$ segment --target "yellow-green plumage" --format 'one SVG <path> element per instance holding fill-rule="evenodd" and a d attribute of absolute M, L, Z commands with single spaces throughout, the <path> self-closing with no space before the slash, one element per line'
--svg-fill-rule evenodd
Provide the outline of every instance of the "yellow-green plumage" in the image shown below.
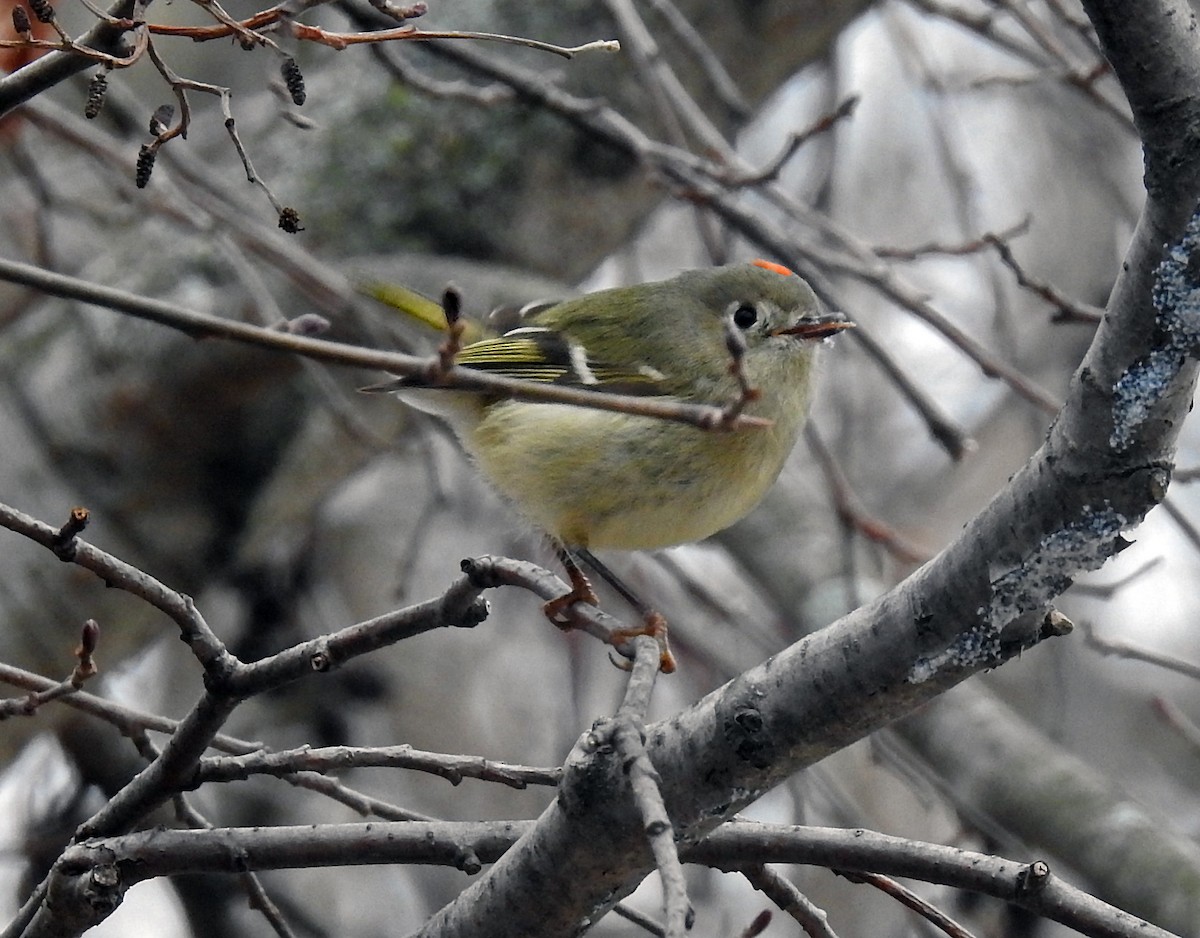
<path fill-rule="evenodd" d="M 508 402 L 492 406 L 463 442 L 483 473 L 536 524 L 566 545 L 603 549 L 651 549 L 703 539 L 740 519 L 755 506 L 775 480 L 794 442 L 796 426 L 804 411 L 770 429 L 743 430 L 720 435 L 718 442 L 704 438 L 716 435 L 684 424 L 595 410 L 568 414 L 562 406 Z"/>
<path fill-rule="evenodd" d="M 603 291 L 541 310 L 508 335 L 467 346 L 457 363 L 530 379 L 664 396 L 721 406 L 739 398 L 726 338 L 726 322 L 734 321 L 746 344 L 742 371 L 762 396 L 748 404 L 744 413 L 769 419 L 772 426 L 715 433 L 684 424 L 602 410 L 488 398 L 473 392 L 416 387 L 406 378 L 397 389 L 403 400 L 448 419 L 481 472 L 535 524 L 568 547 L 649 549 L 702 539 L 740 519 L 758 503 L 778 475 L 795 442 L 808 410 L 816 339 L 845 325 L 829 325 L 811 288 L 798 277 L 749 264 L 687 272 L 671 280 Z M 800 326 L 810 337 L 780 332 Z"/>

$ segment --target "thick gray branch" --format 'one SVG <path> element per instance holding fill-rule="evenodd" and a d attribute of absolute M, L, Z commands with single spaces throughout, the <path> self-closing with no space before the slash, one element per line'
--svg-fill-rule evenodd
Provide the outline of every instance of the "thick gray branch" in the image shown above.
<path fill-rule="evenodd" d="M 1185 236 L 1184 227 L 1200 192 L 1192 121 L 1161 122 L 1161 101 L 1169 88 L 1173 100 L 1193 93 L 1200 52 L 1187 4 L 1165 1 L 1141 6 L 1136 17 L 1146 22 L 1131 36 L 1126 4 L 1091 3 L 1117 74 L 1131 90 L 1131 105 L 1154 145 L 1147 152 L 1148 176 L 1154 183 L 1106 316 L 1045 445 L 945 551 L 893 591 L 729 683 L 668 723 L 649 727 L 648 750 L 662 776 L 664 796 L 677 832 L 687 840 L 700 837 L 785 777 L 921 705 L 965 678 L 1040 640 L 1041 612 L 1080 572 L 1095 569 L 1126 545 L 1122 535 L 1166 495 L 1177 430 L 1188 411 L 1195 380 L 1193 290 L 1188 266 L 1200 253 L 1200 223 Z M 635 885 L 653 866 L 628 805 L 612 803 L 615 780 L 569 767 L 562 794 L 529 834 L 484 877 L 426 925 L 421 936 L 570 934 L 586 926 Z M 1162 266 L 1164 241 L 1174 242 L 1177 261 Z M 1146 44 L 1170 50 L 1170 56 L 1146 55 Z M 1155 80 L 1140 76 L 1163 66 Z M 1120 16 L 1122 28 L 1107 28 Z"/>
<path fill-rule="evenodd" d="M 991 695 L 974 686 L 969 694 L 960 690 L 932 704 L 916 718 L 899 721 L 896 731 L 938 769 L 950 788 L 954 801 L 990 818 L 1034 848 L 1067 861 L 1093 891 L 1133 913 L 1181 934 L 1191 934 L 1200 920 L 1200 847 L 1116 787 L 1110 779 L 1051 741 Z"/>

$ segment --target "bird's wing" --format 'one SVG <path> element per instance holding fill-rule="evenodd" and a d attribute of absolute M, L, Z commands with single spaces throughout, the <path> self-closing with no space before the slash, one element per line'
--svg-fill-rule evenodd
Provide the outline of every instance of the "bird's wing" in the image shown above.
<path fill-rule="evenodd" d="M 455 359 L 455 365 L 526 380 L 587 388 L 618 393 L 645 395 L 663 394 L 663 374 L 646 366 L 629 368 L 592 360 L 583 345 L 572 341 L 556 330 L 537 326 L 525 326 L 514 329 L 499 337 L 481 340 L 464 347 Z"/>

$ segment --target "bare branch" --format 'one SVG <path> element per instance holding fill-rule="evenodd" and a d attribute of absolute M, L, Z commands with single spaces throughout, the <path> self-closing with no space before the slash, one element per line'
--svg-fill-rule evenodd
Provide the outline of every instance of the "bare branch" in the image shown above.
<path fill-rule="evenodd" d="M 1101 637 L 1092 626 L 1088 626 L 1083 629 L 1086 644 L 1101 655 L 1111 656 L 1148 663 L 1172 672 L 1180 674 L 1195 680 L 1200 680 L 1200 664 L 1182 659 L 1176 656 L 1159 652 L 1131 642 Z"/>
<path fill-rule="evenodd" d="M 785 913 L 793 918 L 811 938 L 838 938 L 830 926 L 827 914 L 804 895 L 792 882 L 772 868 L 762 864 L 740 866 L 736 869 L 757 890 L 763 893 Z"/>
<path fill-rule="evenodd" d="M 833 497 L 835 510 L 845 525 L 872 542 L 880 544 L 901 562 L 908 564 L 919 564 L 930 558 L 930 552 L 913 543 L 890 525 L 868 514 L 857 495 L 852 491 L 849 481 L 814 426 L 810 423 L 804 427 L 804 438 L 821 468 Z"/>
<path fill-rule="evenodd" d="M 363 747 L 341 746 L 274 752 L 261 751 L 238 756 L 204 758 L 198 765 L 192 787 L 211 782 L 241 781 L 257 774 L 284 775 L 305 772 L 326 773 L 364 767 L 387 767 L 411 769 L 437 775 L 457 786 L 465 777 L 498 783 L 520 790 L 532 785 L 555 786 L 561 778 L 561 769 L 541 768 L 503 763 L 476 756 L 454 755 L 422 751 L 406 745 L 383 747 Z"/>
<path fill-rule="evenodd" d="M 414 822 L 256 828 L 226 828 L 209 831 L 179 831 L 155 829 L 73 845 L 59 858 L 55 876 L 88 877 L 92 869 L 111 867 L 115 857 L 121 890 L 146 879 L 188 872 L 241 872 L 294 867 L 411 862 L 459 867 L 466 857 L 493 864 L 533 830 L 534 821 L 498 822 Z M 1084 935 L 1109 938 L 1137 933 L 1152 938 L 1173 938 L 1170 933 L 1093 898 L 1053 875 L 1044 863 L 1024 864 L 955 848 L 917 842 L 870 831 L 776 825 L 735 820 L 684 851 L 686 860 L 723 868 L 757 862 L 809 864 L 856 872 L 878 872 L 957 887 L 1002 899 L 1069 926 Z"/>
<path fill-rule="evenodd" d="M 1002 261 L 1015 275 L 1019 285 L 1041 297 L 1047 302 L 1056 308 L 1057 312 L 1053 318 L 1053 322 L 1078 322 L 1096 324 L 1103 318 L 1103 309 L 1071 300 L 1051 285 L 1030 276 L 1021 268 L 1008 244 L 1001 236 L 989 234 L 984 236 L 984 240 L 996 249 Z"/>
<path fill-rule="evenodd" d="M 0 257 L 0 280 L 24 284 L 51 294 L 98 305 L 176 329 L 196 338 L 222 338 L 336 364 L 414 375 L 425 375 L 429 361 L 403 353 L 368 349 L 270 329 L 202 313 L 173 304 L 90 283 Z M 465 368 L 454 368 L 442 378 L 442 386 L 487 391 L 520 399 L 571 404 L 690 423 L 703 429 L 719 430 L 729 427 L 722 408 L 604 393 L 514 379 Z M 741 415 L 729 429 L 760 429 L 768 425 L 760 418 Z"/>
<path fill-rule="evenodd" d="M 973 934 L 941 910 L 892 878 L 876 873 L 850 873 L 838 871 L 845 877 L 851 881 L 870 885 L 895 898 L 904 905 L 916 912 L 951 938 L 974 938 Z"/>
<path fill-rule="evenodd" d="M 13 716 L 32 716 L 45 704 L 78 693 L 86 680 L 99 672 L 93 658 L 99 635 L 99 627 L 95 620 L 88 619 L 81 628 L 81 641 L 75 651 L 77 662 L 70 676 L 63 681 L 30 693 L 22 698 L 0 699 L 0 721 Z"/>

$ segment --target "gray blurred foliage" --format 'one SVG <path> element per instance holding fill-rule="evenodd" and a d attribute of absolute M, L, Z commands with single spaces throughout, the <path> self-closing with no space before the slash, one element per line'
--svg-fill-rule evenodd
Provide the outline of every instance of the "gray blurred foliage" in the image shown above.
<path fill-rule="evenodd" d="M 332 319 L 331 338 L 430 349 L 432 340 L 348 289 L 357 275 L 385 276 L 433 294 L 453 279 L 474 312 L 605 282 L 652 277 L 707 261 L 694 210 L 669 202 L 661 180 L 531 104 L 442 101 L 390 80 L 367 49 L 303 48 L 312 131 L 288 125 L 264 87 L 276 62 L 182 41 L 171 62 L 184 73 L 223 55 L 242 131 L 261 174 L 301 212 L 308 230 L 287 242 L 257 190 L 250 189 L 207 101 L 188 140 L 169 145 L 149 190 L 131 190 L 136 133 L 118 143 L 123 169 L 69 147 L 48 120 L 36 120 L 0 152 L 0 251 L 40 259 L 94 281 L 257 322 L 316 310 Z M 489 552 L 552 561 L 545 547 L 474 476 L 444 431 L 388 400 L 354 393 L 378 375 L 342 373 L 214 341 L 197 341 L 117 315 L 0 287 L 0 498 L 52 524 L 83 503 L 95 518 L 85 537 L 193 597 L 218 632 L 247 659 L 439 592 L 457 575 L 459 559 Z M 1103 306 L 1140 202 L 1138 139 L 1118 117 L 1009 51 L 902 3 L 696 3 L 679 4 L 731 71 L 757 115 L 747 128 L 714 100 L 660 22 L 647 18 L 682 77 L 755 165 L 850 93 L 862 97 L 852 117 L 807 145 L 783 172 L 792 191 L 871 245 L 965 242 L 1031 218 L 1012 248 L 1028 273 L 1083 301 Z M 623 679 L 594 642 L 552 630 L 530 596 L 494 591 L 492 617 L 477 629 L 425 635 L 241 708 L 228 732 L 275 745 L 395 744 L 557 766 L 579 733 L 619 702 Z M 659 686 L 651 717 L 666 715 L 908 573 L 914 567 L 840 524 L 825 477 L 802 445 L 762 509 L 709 544 L 611 560 L 669 618 L 682 672 Z M 852 341 L 828 353 L 815 422 L 867 513 L 935 552 L 1039 445 L 1051 417 L 1004 388 L 860 279 L 835 279 L 837 300 L 979 444 L 960 464 L 939 449 L 911 408 Z M 1050 644 L 986 681 L 1010 704 L 1005 727 L 1029 723 L 1187 838 L 1197 833 L 1196 751 L 1149 712 L 1151 692 L 1196 712 L 1195 683 L 1136 662 L 1100 658 L 1078 637 Z M 80 621 L 98 619 L 104 673 L 131 672 L 116 688 L 139 706 L 179 716 L 199 694 L 197 670 L 163 617 L 11 534 L 0 539 L 0 660 L 55 677 L 67 674 Z M 1084 868 L 1081 857 L 1064 856 L 939 777 L 938 753 L 884 734 L 825 761 L 754 808 L 768 819 L 867 827 Z M 902 262 L 903 274 L 955 322 L 1052 394 L 1060 396 L 1091 335 L 1089 325 L 1053 323 L 1045 303 L 1020 288 L 991 251 Z M 1079 623 L 1194 659 L 1196 551 L 1162 518 L 1151 519 L 1135 546 L 1093 580 L 1106 584 L 1153 559 L 1160 564 L 1113 596 L 1068 595 L 1060 607 Z M 363 935 L 414 927 L 463 887 L 457 871 L 362 868 L 272 877 L 277 900 L 318 934 Z M 457 787 L 418 774 L 364 769 L 343 780 L 411 810 L 446 818 L 534 817 L 550 795 L 468 781 Z M 490 29 L 569 43 L 615 34 L 599 3 L 434 4 L 425 27 Z M 624 57 L 593 54 L 567 63 L 528 51 L 489 46 L 473 50 L 539 70 L 582 96 L 601 96 L 656 133 L 645 90 Z M 57 733 L 85 780 L 112 791 L 129 747 L 52 707 L 0 727 L 6 760 L 37 734 Z M 263 779 L 203 798 L 209 817 L 221 825 L 355 820 L 345 808 Z M 842 935 L 917 933 L 906 913 L 817 869 L 795 875 Z M 706 934 L 736 934 L 766 902 L 733 876 L 695 875 L 691 895 Z M 184 892 L 197 934 L 262 933 L 264 925 L 217 888 Z M 140 124 L 166 93 L 143 74 L 124 87 L 126 124 Z M 413 46 L 383 50 L 444 81 L 463 76 L 447 59 Z M 242 207 L 233 226 L 186 175 L 189 160 Z M 948 721 L 941 740 L 968 762 L 987 739 Z M 77 114 L 83 97 L 78 83 L 51 96 Z M 117 100 L 99 127 L 120 141 Z M 1195 457 L 1195 432 L 1184 431 L 1181 464 Z M 611 916 L 594 934 L 632 934 Z M 342 15 L 327 8 L 320 22 L 344 29 Z M 634 902 L 653 914 L 654 886 Z M 733 257 L 756 250 L 725 238 Z M 1056 42 L 1077 42 L 1059 23 Z M 1174 487 L 1185 512 L 1195 499 Z"/>

